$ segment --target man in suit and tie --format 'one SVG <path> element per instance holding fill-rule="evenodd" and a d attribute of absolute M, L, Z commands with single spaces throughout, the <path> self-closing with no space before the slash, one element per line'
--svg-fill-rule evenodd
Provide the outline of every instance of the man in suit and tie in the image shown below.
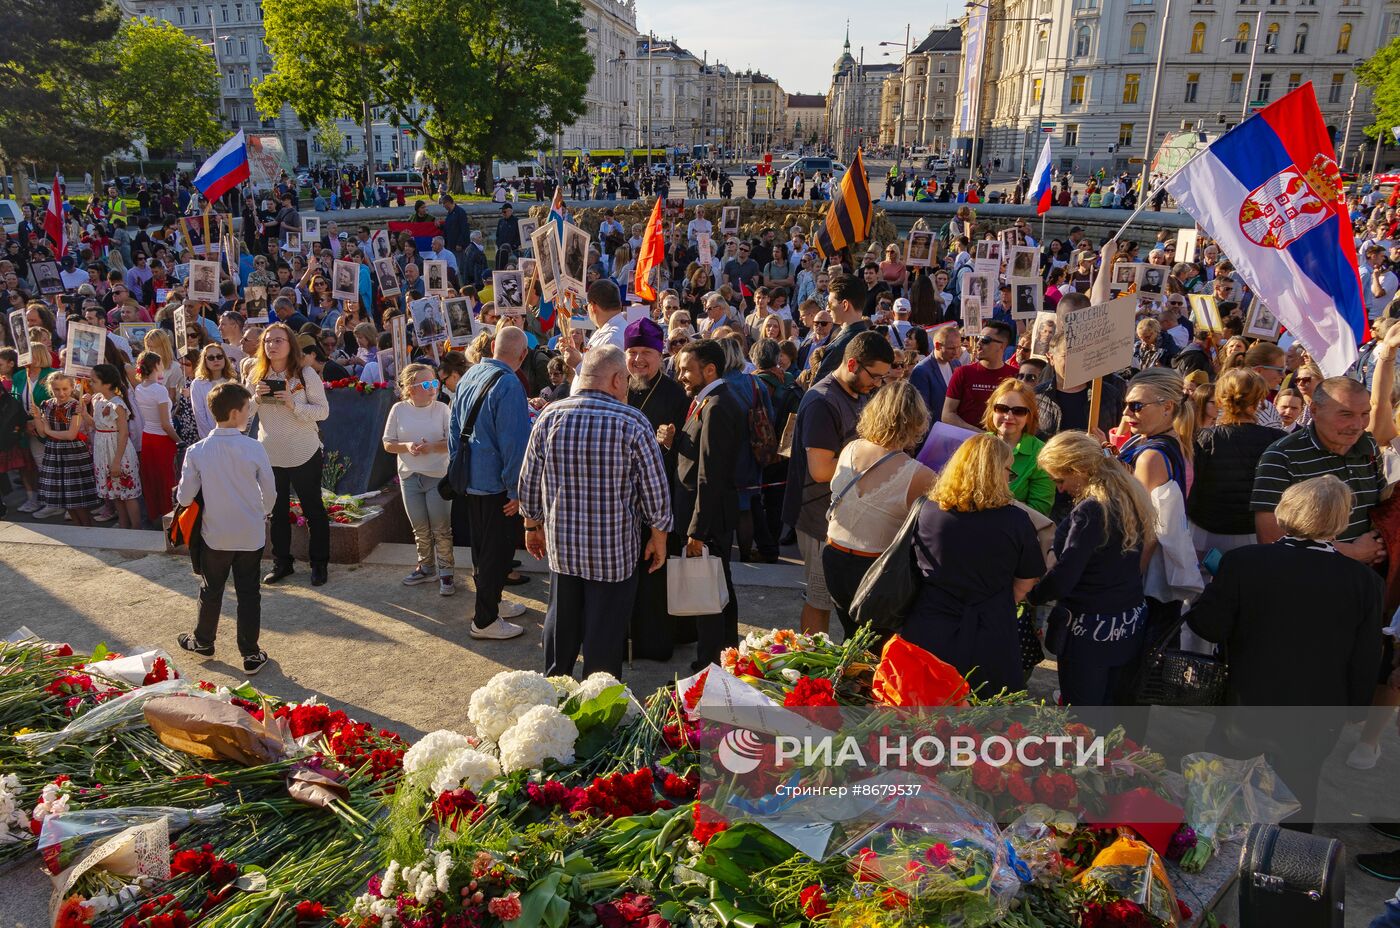
<path fill-rule="evenodd" d="M 956 325 L 946 325 L 934 331 L 931 355 L 917 364 L 909 376 L 909 381 L 926 400 L 933 422 L 940 421 L 948 386 L 954 372 L 961 364 L 959 360 L 962 351 L 961 336 Z"/>
<path fill-rule="evenodd" d="M 730 600 L 721 614 L 697 617 L 697 658 L 692 668 L 697 670 L 719 660 L 721 649 L 738 644 L 737 603 L 730 570 L 730 547 L 739 520 L 738 497 L 735 478 L 738 450 L 749 434 L 742 410 L 720 376 L 725 366 L 725 352 L 715 340 L 701 339 L 689 343 L 676 357 L 676 372 L 691 401 L 683 428 L 673 440 L 677 457 L 676 530 L 685 532 L 685 556 L 695 557 L 707 550 L 721 559 Z"/>

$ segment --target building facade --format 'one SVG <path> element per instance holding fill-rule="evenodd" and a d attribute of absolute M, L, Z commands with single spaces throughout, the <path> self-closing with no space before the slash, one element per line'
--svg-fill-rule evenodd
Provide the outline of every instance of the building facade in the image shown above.
<path fill-rule="evenodd" d="M 830 143 L 840 160 L 849 161 L 858 149 L 880 143 L 881 108 L 885 80 L 899 69 L 899 64 L 864 65 L 863 56 L 859 60 L 852 55 L 848 30 L 842 54 L 836 61 L 827 98 L 827 123 L 830 128 Z"/>
<path fill-rule="evenodd" d="M 636 57 L 637 80 L 636 101 L 643 118 L 637 138 L 628 146 L 645 148 L 647 143 L 647 113 L 650 112 L 650 147 L 689 152 L 694 146 L 720 143 L 720 111 L 721 71 L 707 61 L 707 55 L 697 57 L 674 40 L 643 36 L 638 42 Z"/>
<path fill-rule="evenodd" d="M 881 97 L 880 140 L 882 145 L 893 146 L 898 142 L 907 150 L 918 148 L 939 154 L 950 147 L 961 61 L 961 29 L 955 27 L 935 28 L 912 50 L 901 68 L 886 78 Z"/>
<path fill-rule="evenodd" d="M 588 52 L 594 58 L 594 71 L 585 93 L 585 112 L 575 124 L 561 128 L 557 138 L 563 149 L 603 150 L 635 147 L 643 113 L 636 104 L 636 89 L 642 86 L 637 61 L 638 39 L 635 0 L 583 0 L 582 23 L 585 29 Z"/>
<path fill-rule="evenodd" d="M 1169 132 L 1194 131 L 1212 139 L 1240 122 L 1252 106 L 1263 105 L 1310 81 L 1346 169 L 1368 169 L 1374 149 L 1360 129 L 1371 121 L 1368 90 L 1357 86 L 1353 67 L 1400 33 L 1400 0 L 1194 0 L 1173 4 L 1162 47 L 1163 72 L 1152 140 L 1147 135 L 1166 2 L 1157 0 L 992 0 L 980 122 L 983 162 L 1000 159 L 1003 171 L 1034 163 L 1044 136 L 1050 137 L 1057 167 L 1082 174 L 1102 167 L 1115 172 L 1141 170 L 1142 159 L 1151 159 Z"/>
<path fill-rule="evenodd" d="M 818 94 L 787 94 L 785 108 L 784 147 L 797 150 L 805 146 L 816 146 L 825 145 L 828 139 L 826 118 L 827 113 L 825 96 Z"/>

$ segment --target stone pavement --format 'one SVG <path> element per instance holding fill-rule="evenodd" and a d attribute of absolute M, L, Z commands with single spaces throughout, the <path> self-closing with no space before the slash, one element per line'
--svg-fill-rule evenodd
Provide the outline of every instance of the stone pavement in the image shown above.
<path fill-rule="evenodd" d="M 506 591 L 531 610 L 521 619 L 527 634 L 508 642 L 476 641 L 465 634 L 473 601 L 469 579 L 469 552 L 458 549 L 459 593 L 446 599 L 432 585 L 405 587 L 398 582 L 414 562 L 411 546 L 381 545 L 366 564 L 350 567 L 332 565 L 328 586 L 312 588 L 304 564 L 293 578 L 263 592 L 263 643 L 273 660 L 256 678 L 257 687 L 286 700 L 315 695 L 360 719 L 397 730 L 411 739 L 436 728 L 470 730 L 466 709 L 471 692 L 500 670 L 542 668 L 541 626 L 548 595 L 546 575 L 526 556 L 530 583 Z M 193 626 L 196 584 L 185 557 L 165 554 L 159 533 L 0 522 L 0 635 L 24 625 L 53 640 L 69 640 L 82 649 L 103 642 L 124 653 L 155 645 L 175 653 L 174 635 Z M 741 618 L 762 617 L 763 627 L 797 627 L 801 601 L 799 575 L 792 565 L 735 565 Z M 23 864 L 0 876 L 0 928 L 18 924 L 36 928 L 46 921 L 47 881 Z M 178 651 L 174 656 L 183 674 L 235 685 L 245 679 L 232 646 L 231 592 L 217 656 L 203 664 Z M 1347 928 L 1364 928 L 1396 889 L 1347 866 Z M 694 647 L 682 646 L 670 662 L 636 661 L 625 668 L 624 679 L 641 694 L 688 673 Z M 1361 824 L 1320 828 L 1319 832 L 1343 839 L 1349 854 L 1388 849 L 1389 843 Z M 1376 774 L 1377 788 L 1394 788 L 1394 737 Z M 1045 664 L 1034 675 L 1032 691 L 1048 697 L 1054 686 L 1053 665 Z M 1333 758 L 1344 757 L 1357 735 L 1349 729 Z M 1239 926 L 1227 903 L 1221 919 Z"/>

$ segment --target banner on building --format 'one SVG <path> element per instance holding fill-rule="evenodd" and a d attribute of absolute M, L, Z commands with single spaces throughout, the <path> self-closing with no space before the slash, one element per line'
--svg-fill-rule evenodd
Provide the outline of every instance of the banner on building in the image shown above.
<path fill-rule="evenodd" d="M 276 184 L 280 175 L 285 172 L 290 176 L 292 172 L 292 166 L 279 135 L 268 133 L 248 133 L 246 137 L 250 175 L 249 182 L 255 190 L 268 190 Z"/>
<path fill-rule="evenodd" d="M 985 52 L 988 18 L 986 6 L 974 5 L 969 7 L 964 34 L 964 57 L 961 74 L 961 90 L 959 97 L 958 131 L 969 136 L 973 131 L 980 99 L 983 56 Z"/>

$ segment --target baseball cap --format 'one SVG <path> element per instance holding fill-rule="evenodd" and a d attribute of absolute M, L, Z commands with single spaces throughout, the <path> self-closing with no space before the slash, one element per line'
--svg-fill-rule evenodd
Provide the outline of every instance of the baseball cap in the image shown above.
<path fill-rule="evenodd" d="M 909 300 L 901 297 L 895 300 L 893 306 L 893 310 L 896 314 L 903 313 L 907 313 L 911 312 L 912 308 Z"/>

